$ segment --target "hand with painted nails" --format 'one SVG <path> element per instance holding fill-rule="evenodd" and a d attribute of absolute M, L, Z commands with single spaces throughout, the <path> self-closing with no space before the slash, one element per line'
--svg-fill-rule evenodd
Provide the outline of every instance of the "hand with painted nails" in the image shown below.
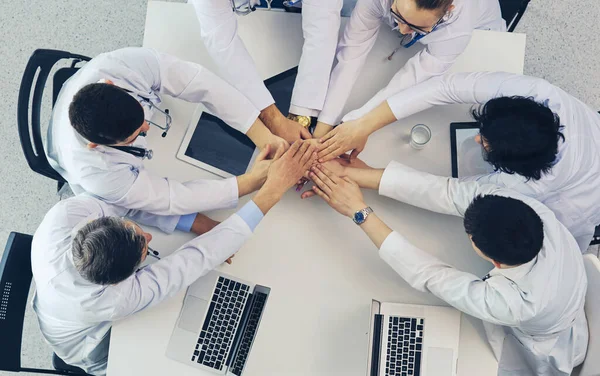
<path fill-rule="evenodd" d="M 312 168 L 309 175 L 315 184 L 313 191 L 322 198 L 335 210 L 341 214 L 352 218 L 356 212 L 363 209 L 368 206 L 364 202 L 363 196 L 359 186 L 353 181 L 347 177 L 340 177 L 335 174 L 320 164 Z"/>

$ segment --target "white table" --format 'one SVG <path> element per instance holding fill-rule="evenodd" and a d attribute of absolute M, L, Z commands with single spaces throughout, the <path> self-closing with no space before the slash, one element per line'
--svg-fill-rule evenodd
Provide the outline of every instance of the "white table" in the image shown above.
<path fill-rule="evenodd" d="M 284 198 L 266 217 L 256 230 L 255 234 L 235 257 L 233 265 L 221 267 L 224 272 L 273 288 L 245 373 L 246 376 L 291 375 L 362 376 L 366 374 L 367 338 L 371 300 L 440 305 L 446 304 L 431 295 L 415 291 L 378 257 L 377 250 L 358 227 L 329 208 L 318 198 L 302 202 L 294 192 L 288 192 Z M 450 175 L 449 122 L 470 120 L 465 106 L 447 106 L 432 109 L 401 121 L 372 135 L 361 157 L 373 166 L 383 167 L 392 159 L 440 175 Z M 108 369 L 108 375 L 199 375 L 204 373 L 166 358 L 164 354 L 184 296 L 183 291 L 173 299 L 115 324 L 112 330 Z M 464 232 L 461 219 L 432 213 L 379 196 L 374 192 L 365 192 L 365 199 L 385 222 L 418 246 L 463 270 L 482 276 L 493 267 L 474 253 Z M 240 19 L 239 32 L 263 76 L 267 78 L 298 64 L 302 42 L 301 21 L 299 15 L 262 11 Z M 155 48 L 204 65 L 217 72 L 200 39 L 198 22 L 191 5 L 151 1 L 148 5 L 144 46 Z M 454 71 L 501 70 L 518 73 L 523 71 L 525 35 L 476 31 L 468 49 L 455 66 Z M 180 161 L 175 157 L 195 105 L 165 97 L 163 106 L 172 110 L 174 125 L 166 139 L 161 139 L 158 132 L 151 132 L 148 137 L 156 156 L 147 165 L 156 172 L 177 179 L 212 178 L 216 176 Z M 348 110 L 356 108 L 381 88 L 416 50 L 400 51 L 390 63 L 386 58 L 398 44 L 397 33 L 383 29 L 347 106 Z M 497 364 L 487 344 L 480 320 L 462 315 L 458 375 L 494 375 Z M 434 138 L 425 149 L 416 152 L 407 144 L 408 130 L 416 123 L 429 124 Z M 154 231 L 153 247 L 167 255 L 190 238 L 190 234 L 179 233 L 167 236 Z M 234 211 L 222 211 L 210 215 L 221 220 Z"/>

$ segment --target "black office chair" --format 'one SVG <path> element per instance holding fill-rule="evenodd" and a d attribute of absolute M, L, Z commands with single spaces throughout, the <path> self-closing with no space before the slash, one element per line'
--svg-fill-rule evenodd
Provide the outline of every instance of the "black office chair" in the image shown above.
<path fill-rule="evenodd" d="M 27 368 L 21 366 L 21 350 L 24 315 L 27 304 L 32 277 L 31 260 L 31 251 L 32 235 L 11 232 L 8 239 L 0 265 L 0 329 L 2 345 L 0 352 L 0 371 L 27 372 L 62 375 L 83 376 L 88 375 L 79 368 L 68 365 L 53 353 L 53 362 L 54 370 Z"/>
<path fill-rule="evenodd" d="M 19 92 L 17 112 L 17 119 L 20 142 L 29 167 L 34 171 L 58 182 L 58 190 L 66 182 L 64 178 L 50 166 L 45 154 L 41 134 L 41 123 L 40 119 L 42 99 L 47 80 L 53 68 L 59 61 L 66 60 L 71 62 L 70 66 L 61 68 L 54 73 L 52 81 L 52 108 L 64 83 L 69 78 L 81 67 L 76 64 L 89 61 L 89 57 L 73 54 L 66 51 L 43 49 L 39 49 L 34 51 L 28 62 L 23 75 Z"/>
<path fill-rule="evenodd" d="M 595 231 L 594 236 L 590 245 L 596 245 L 600 244 L 600 226 L 597 226 L 595 229 Z"/>
<path fill-rule="evenodd" d="M 507 23 L 507 29 L 509 32 L 513 32 L 524 13 L 530 1 L 531 0 L 499 0 L 500 5 L 501 9 L 502 17 Z"/>

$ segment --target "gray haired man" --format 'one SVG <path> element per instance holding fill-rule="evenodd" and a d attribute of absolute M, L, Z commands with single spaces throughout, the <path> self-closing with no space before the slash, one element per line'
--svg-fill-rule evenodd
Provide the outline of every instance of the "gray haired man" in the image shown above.
<path fill-rule="evenodd" d="M 179 216 L 157 216 L 116 207 L 94 198 L 81 195 L 58 203 L 46 216 L 34 236 L 32 247 L 32 268 L 37 290 L 33 305 L 39 321 L 42 333 L 57 355 L 69 364 L 79 367 L 91 374 L 103 376 L 106 372 L 110 329 L 113 321 L 126 317 L 171 297 L 231 257 L 241 248 L 266 213 L 281 199 L 282 195 L 302 177 L 316 158 L 316 149 L 307 142 L 297 142 L 277 161 L 259 160 L 247 176 L 238 177 L 238 186 L 248 184 L 259 193 L 237 212 L 211 230 L 192 240 L 170 255 L 148 266 L 138 269 L 148 254 L 148 244 L 153 238 L 136 223 L 155 226 L 166 232 L 172 232 L 181 220 Z M 192 232 L 203 233 L 202 221 L 196 219 L 191 226 Z"/>

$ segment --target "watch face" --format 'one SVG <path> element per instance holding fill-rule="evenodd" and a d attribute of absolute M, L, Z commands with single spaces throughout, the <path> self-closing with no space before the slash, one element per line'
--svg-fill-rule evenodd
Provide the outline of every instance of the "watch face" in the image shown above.
<path fill-rule="evenodd" d="M 357 212 L 356 214 L 355 212 L 354 218 L 355 222 L 360 223 L 362 223 L 365 219 L 364 214 L 361 212 Z"/>

